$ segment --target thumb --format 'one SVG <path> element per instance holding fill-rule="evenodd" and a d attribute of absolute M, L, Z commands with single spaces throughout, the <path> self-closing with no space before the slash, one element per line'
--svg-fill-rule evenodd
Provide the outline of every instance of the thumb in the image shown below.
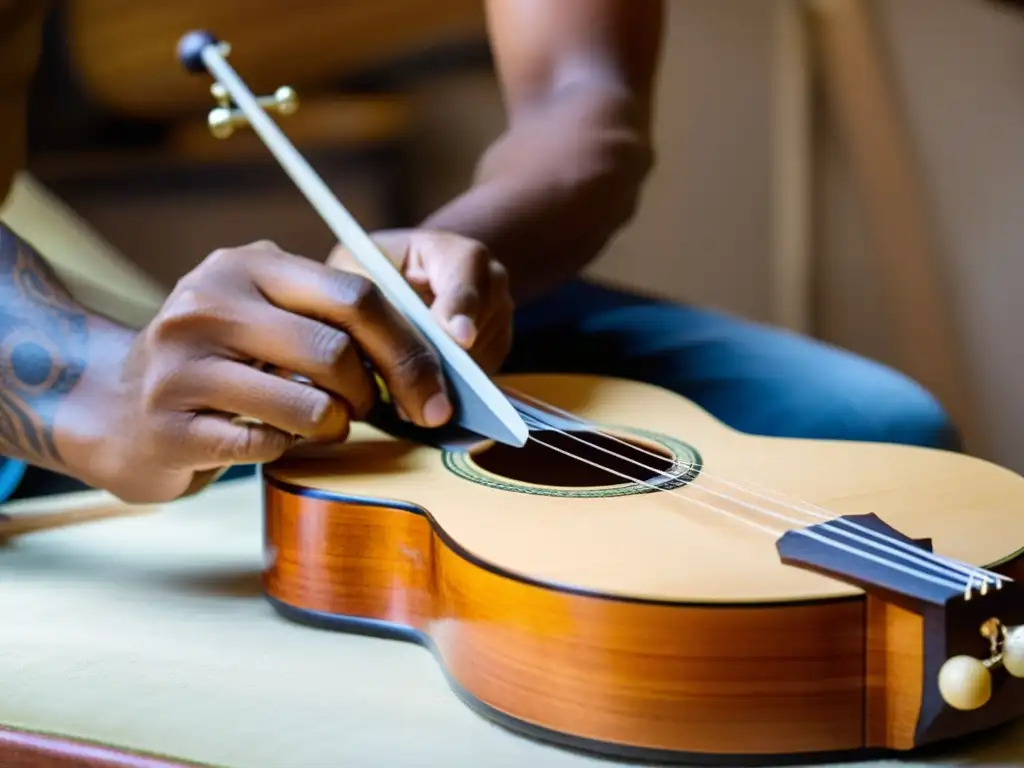
<path fill-rule="evenodd" d="M 427 263 L 431 288 L 435 298 L 431 309 L 438 321 L 460 345 L 467 349 L 473 346 L 477 336 L 489 279 L 488 261 L 483 253 L 477 254 L 474 250 L 463 255 L 447 254 L 437 254 Z"/>

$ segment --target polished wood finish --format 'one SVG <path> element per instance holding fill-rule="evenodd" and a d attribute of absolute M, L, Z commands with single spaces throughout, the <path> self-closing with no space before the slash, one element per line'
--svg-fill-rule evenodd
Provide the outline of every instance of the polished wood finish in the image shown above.
<path fill-rule="evenodd" d="M 450 678 L 474 698 L 514 718 L 583 739 L 621 743 L 656 751 L 710 752 L 777 753 L 855 749 L 862 744 L 862 690 L 864 607 L 860 601 L 837 600 L 821 606 L 707 608 L 663 605 L 570 594 L 495 573 L 469 560 L 442 538 L 426 516 L 402 510 L 303 497 L 269 483 L 267 490 L 268 567 L 265 584 L 270 597 L 307 610 L 374 619 L 412 627 L 426 634 Z"/>
<path fill-rule="evenodd" d="M 866 746 L 909 751 L 914 745 L 914 734 L 919 706 L 923 692 L 923 668 L 921 653 L 924 637 L 924 626 L 921 616 L 901 607 L 873 598 L 867 598 L 866 605 L 868 626 L 866 682 Z"/>
<path fill-rule="evenodd" d="M 265 468 L 266 559 L 265 590 L 272 600 L 301 612 L 368 620 L 411 628 L 434 652 L 458 692 L 511 727 L 623 755 L 758 756 L 911 748 L 923 693 L 921 618 L 822 575 L 780 564 L 772 537 L 707 508 L 742 514 L 745 502 L 802 499 L 838 514 L 871 511 L 910 537 L 932 539 L 936 551 L 976 565 L 1015 567 L 1021 525 L 1014 512 L 1024 500 L 1024 478 L 968 456 L 904 446 L 766 439 L 733 432 L 688 401 L 648 385 L 590 377 L 508 376 L 505 383 L 598 424 L 622 424 L 683 438 L 700 452 L 703 473 L 677 492 L 590 498 L 546 496 L 469 481 L 448 470 L 434 448 L 411 445 L 361 425 L 331 456 L 281 462 Z"/>
<path fill-rule="evenodd" d="M 702 466 L 699 478 L 684 490 L 672 494 L 608 495 L 586 498 L 507 492 L 446 470 L 434 448 L 397 440 L 364 424 L 354 424 L 350 437 L 327 457 L 272 464 L 266 472 L 279 480 L 340 495 L 412 502 L 429 511 L 455 542 L 502 571 L 530 574 L 537 580 L 599 594 L 695 603 L 755 603 L 860 596 L 861 590 L 831 578 L 782 564 L 773 546 L 777 535 L 794 526 L 750 506 L 809 523 L 820 521 L 803 510 L 814 504 L 834 515 L 873 512 L 909 538 L 932 540 L 936 552 L 972 564 L 1000 562 L 1014 555 L 1024 502 L 1024 479 L 1015 472 L 966 455 L 909 446 L 838 441 L 789 440 L 751 436 L 732 430 L 690 401 L 659 388 L 636 382 L 588 376 L 503 376 L 504 386 L 555 405 L 591 422 L 670 436 L 698 449 Z M 521 452 L 496 446 L 494 452 L 552 463 L 560 457 L 533 442 Z M 680 548 L 693 541 L 702 542 L 683 558 Z M 771 533 L 740 522 L 738 516 L 769 528 Z M 476 464 L 485 463 L 490 450 L 475 454 Z"/>

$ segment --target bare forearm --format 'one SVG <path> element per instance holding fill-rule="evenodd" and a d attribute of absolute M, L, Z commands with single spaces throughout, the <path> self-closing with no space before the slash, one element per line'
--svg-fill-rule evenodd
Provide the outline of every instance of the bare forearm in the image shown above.
<path fill-rule="evenodd" d="M 473 185 L 467 192 L 428 218 L 424 227 L 457 232 L 485 243 L 510 271 L 514 298 L 519 302 L 543 292 L 578 273 L 601 252 L 611 237 L 631 220 L 653 161 L 648 106 L 629 94 L 595 86 L 581 85 L 554 96 L 547 104 L 517 119 L 482 159 Z"/>
<path fill-rule="evenodd" d="M 0 454 L 39 466 L 80 477 L 89 474 L 82 460 L 88 453 L 84 446 L 95 438 L 97 416 L 91 413 L 89 392 L 105 376 L 133 334 L 91 314 L 76 302 L 33 248 L 8 229 L 0 226 Z M 92 406 L 99 405 L 94 396 Z"/>
<path fill-rule="evenodd" d="M 600 253 L 610 238 L 632 218 L 653 160 L 651 132 L 657 66 L 660 57 L 665 1 L 655 0 L 486 0 L 489 32 L 502 91 L 509 115 L 508 129 L 483 157 L 471 189 L 425 221 L 427 228 L 450 230 L 485 243 L 510 272 L 514 299 L 520 303 L 577 274 Z"/>

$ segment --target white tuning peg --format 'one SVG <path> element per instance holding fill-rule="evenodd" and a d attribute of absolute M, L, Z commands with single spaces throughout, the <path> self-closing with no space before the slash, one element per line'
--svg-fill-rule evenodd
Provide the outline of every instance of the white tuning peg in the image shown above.
<path fill-rule="evenodd" d="M 1002 664 L 1009 674 L 1017 678 L 1024 678 L 1024 625 L 1013 627 L 1004 627 L 1004 634 L 1002 646 Z"/>
<path fill-rule="evenodd" d="M 975 710 L 987 703 L 991 696 L 992 688 L 991 674 L 987 663 L 971 656 L 962 655 L 949 658 L 940 669 L 938 680 L 939 691 L 943 699 L 949 706 L 962 711 Z"/>

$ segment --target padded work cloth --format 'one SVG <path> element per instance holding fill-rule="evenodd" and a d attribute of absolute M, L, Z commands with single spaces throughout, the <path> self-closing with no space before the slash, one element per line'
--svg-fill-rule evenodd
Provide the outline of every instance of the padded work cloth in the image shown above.
<path fill-rule="evenodd" d="M 356 768 L 360 766 L 466 766 L 556 768 L 610 764 L 533 742 L 497 727 L 467 709 L 451 692 L 430 653 L 414 645 L 315 630 L 285 622 L 266 605 L 258 590 L 263 545 L 260 494 L 255 478 L 226 483 L 152 513 L 63 528 L 15 539 L 0 551 L 0 727 L 44 732 L 228 768 Z M 1023 724 L 1005 732 L 968 758 L 943 755 L 926 764 L 1024 762 Z M 4 511 L 13 515 L 75 503 L 72 497 L 11 503 Z M 104 494 L 88 493 L 80 497 L 106 499 Z"/>

